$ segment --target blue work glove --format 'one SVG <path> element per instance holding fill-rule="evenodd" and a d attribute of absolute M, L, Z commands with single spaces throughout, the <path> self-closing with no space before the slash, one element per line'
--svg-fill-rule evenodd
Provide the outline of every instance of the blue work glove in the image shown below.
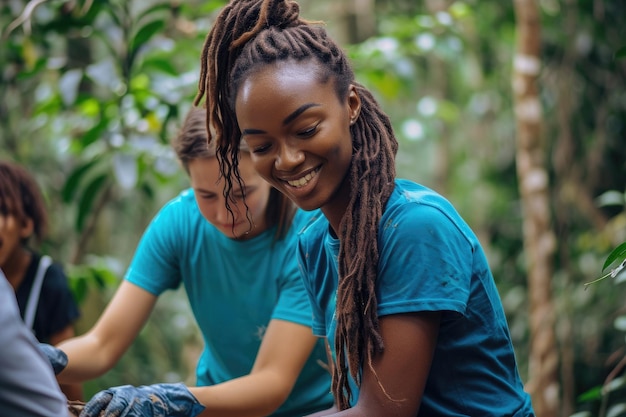
<path fill-rule="evenodd" d="M 54 371 L 55 375 L 60 373 L 68 364 L 68 360 L 67 355 L 63 351 L 48 344 L 43 343 L 39 343 L 38 346 L 40 350 L 48 359 Z"/>
<path fill-rule="evenodd" d="M 183 383 L 174 384 L 158 384 L 137 387 L 129 385 L 115 387 L 99 392 L 86 404 L 80 415 L 82 417 L 98 417 L 103 410 L 105 416 L 128 417 L 195 417 L 205 409 L 190 392 Z"/>

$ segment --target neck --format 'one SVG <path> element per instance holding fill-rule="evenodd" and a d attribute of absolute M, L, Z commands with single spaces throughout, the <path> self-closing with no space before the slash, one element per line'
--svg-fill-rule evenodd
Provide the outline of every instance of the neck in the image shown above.
<path fill-rule="evenodd" d="M 332 202 L 322 207 L 321 210 L 329 222 L 334 236 L 338 237 L 341 222 L 346 212 L 349 202 L 350 202 L 351 190 L 349 186 L 349 182 L 346 178 L 342 184 L 342 185 L 336 192 Z"/>
<path fill-rule="evenodd" d="M 16 291 L 18 289 L 25 276 L 28 267 L 32 258 L 32 253 L 25 248 L 19 247 L 12 253 L 1 267 L 8 281 Z"/>

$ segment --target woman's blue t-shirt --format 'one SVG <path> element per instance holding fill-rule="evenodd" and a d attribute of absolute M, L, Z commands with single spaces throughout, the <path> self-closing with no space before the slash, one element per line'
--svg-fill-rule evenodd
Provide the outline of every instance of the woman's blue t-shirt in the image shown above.
<path fill-rule="evenodd" d="M 228 238 L 207 221 L 200 213 L 192 189 L 183 192 L 164 206 L 151 222 L 140 242 L 126 275 L 126 280 L 157 296 L 167 289 L 175 289 L 183 282 L 194 316 L 203 335 L 205 345 L 196 370 L 198 386 L 218 384 L 248 374 L 252 367 L 267 325 L 273 318 L 310 326 L 312 314 L 309 301 L 298 270 L 296 248 L 297 233 L 313 214 L 298 210 L 287 234 L 282 240 L 274 241 L 275 228 L 251 239 L 240 241 Z M 325 349 L 321 340 L 305 365 L 289 397 L 272 417 L 304 415 L 333 406 L 329 373 L 318 363 L 327 361 Z"/>
<path fill-rule="evenodd" d="M 377 288 L 378 316 L 427 311 L 441 311 L 442 316 L 436 348 L 418 416 L 494 416 L 534 416 L 529 395 L 525 392 L 517 369 L 514 351 L 501 301 L 486 259 L 478 239 L 448 201 L 430 189 L 407 180 L 397 180 L 395 188 L 387 204 L 378 228 L 379 259 Z M 334 351 L 336 322 L 334 318 L 337 286 L 337 258 L 340 242 L 329 234 L 329 222 L 320 213 L 301 234 L 298 255 L 306 286 L 312 301 L 314 333 L 327 338 Z M 358 398 L 356 385 L 351 380 L 353 391 L 353 406 Z"/>

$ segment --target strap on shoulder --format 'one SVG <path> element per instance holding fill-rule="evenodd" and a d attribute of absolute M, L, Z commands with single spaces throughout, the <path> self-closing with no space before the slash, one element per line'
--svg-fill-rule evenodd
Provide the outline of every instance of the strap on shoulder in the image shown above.
<path fill-rule="evenodd" d="M 34 320 L 39 300 L 44 277 L 47 270 L 52 263 L 51 256 L 45 255 L 40 258 L 38 267 L 32 287 L 29 296 L 27 303 L 24 317 L 24 321 L 28 328 L 33 329 Z"/>

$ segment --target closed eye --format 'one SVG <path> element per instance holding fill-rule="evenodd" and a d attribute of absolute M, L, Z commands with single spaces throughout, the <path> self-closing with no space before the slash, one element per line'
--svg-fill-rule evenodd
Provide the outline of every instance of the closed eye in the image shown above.
<path fill-rule="evenodd" d="M 243 191 L 237 191 L 239 192 L 234 192 L 232 195 L 234 199 L 238 200 L 242 200 L 246 197 L 245 196 L 249 194 L 249 191 L 241 192 Z"/>
<path fill-rule="evenodd" d="M 253 154 L 262 154 L 268 151 L 270 147 L 270 145 L 269 144 L 265 144 L 263 145 L 255 146 L 251 148 Z"/>
<path fill-rule="evenodd" d="M 212 200 L 216 198 L 216 194 L 212 193 L 198 193 L 198 195 L 201 199 L 206 200 Z"/>
<path fill-rule="evenodd" d="M 308 138 L 312 136 L 316 133 L 318 129 L 319 123 L 311 127 L 306 129 L 299 132 L 298 132 L 297 136 L 301 138 Z"/>

